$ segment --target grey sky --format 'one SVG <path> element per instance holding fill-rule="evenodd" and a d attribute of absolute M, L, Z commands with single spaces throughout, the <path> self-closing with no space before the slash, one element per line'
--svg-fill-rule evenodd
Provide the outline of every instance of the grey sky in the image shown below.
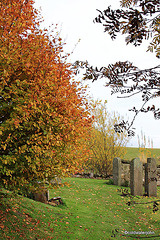
<path fill-rule="evenodd" d="M 76 60 L 88 60 L 89 63 L 99 67 L 106 66 L 111 63 L 115 63 L 117 61 L 124 61 L 128 60 L 140 68 L 149 68 L 159 64 L 159 61 L 153 53 L 146 52 L 148 44 L 148 42 L 144 42 L 142 46 L 136 48 L 131 45 L 126 46 L 123 36 L 119 36 L 116 41 L 111 40 L 108 34 L 103 32 L 103 27 L 99 24 L 94 24 L 93 20 L 97 15 L 98 13 L 96 9 L 102 10 L 106 9 L 110 5 L 117 9 L 119 5 L 119 0 L 52 0 L 35 0 L 35 7 L 39 8 L 41 5 L 44 21 L 43 26 L 47 27 L 53 23 L 54 25 L 58 24 L 58 28 L 61 32 L 61 37 L 66 41 L 65 52 L 71 52 L 74 48 L 74 51 L 69 60 L 73 62 Z M 94 83 L 90 84 L 90 93 L 95 99 L 98 98 L 103 100 L 107 99 L 108 103 L 108 111 L 117 111 L 124 117 L 132 119 L 133 114 L 127 110 L 140 104 L 140 98 L 120 99 L 110 95 L 110 90 L 104 87 L 105 81 L 101 80 Z M 153 147 L 160 148 L 160 120 L 154 120 L 151 113 L 147 114 L 142 114 L 137 117 L 134 126 L 136 129 L 136 135 L 140 133 L 142 129 L 146 136 L 153 140 Z M 138 146 L 137 136 L 130 141 L 130 146 Z M 159 98 L 157 101 L 157 108 L 159 103 Z M 79 43 L 77 41 L 81 39 Z"/>

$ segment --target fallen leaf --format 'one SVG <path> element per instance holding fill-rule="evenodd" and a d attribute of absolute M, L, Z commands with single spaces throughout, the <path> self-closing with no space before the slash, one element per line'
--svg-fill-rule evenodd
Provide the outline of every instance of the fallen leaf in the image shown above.
<path fill-rule="evenodd" d="M 1 224 L 0 227 L 1 228 L 3 229 L 4 227 L 5 226 Z"/>

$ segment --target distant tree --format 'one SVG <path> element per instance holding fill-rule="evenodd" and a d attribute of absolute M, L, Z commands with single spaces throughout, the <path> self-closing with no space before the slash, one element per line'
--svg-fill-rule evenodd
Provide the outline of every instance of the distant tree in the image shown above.
<path fill-rule="evenodd" d="M 92 104 L 92 114 L 94 117 L 91 134 L 89 142 L 90 150 L 91 148 L 89 160 L 86 163 L 88 169 L 92 170 L 96 173 L 97 173 L 106 177 L 108 175 L 112 174 L 112 167 L 113 159 L 116 157 L 123 157 L 125 153 L 125 147 L 127 143 L 128 139 L 128 137 L 125 133 L 121 134 L 118 133 L 114 131 L 114 124 L 116 124 L 121 118 L 118 113 L 109 113 L 107 109 L 107 102 L 101 103 L 103 102 L 96 100 L 98 101 L 92 101 L 91 106 Z"/>
<path fill-rule="evenodd" d="M 41 15 L 34 9 L 32 0 L 4 0 L 0 2 L 0 104 L 0 185 L 6 188 L 19 190 L 31 187 L 35 188 L 38 181 L 43 181 L 52 179 L 56 176 L 63 176 L 80 166 L 83 160 L 86 159 L 86 153 L 87 149 L 81 143 L 82 139 L 88 138 L 91 121 L 89 115 L 87 101 L 85 97 L 85 89 L 81 87 L 78 82 L 73 81 L 73 73 L 70 69 L 70 64 L 67 63 L 67 56 L 64 55 L 62 39 L 55 32 L 51 33 L 47 30 L 40 30 Z"/>
<path fill-rule="evenodd" d="M 139 110 L 135 106 L 129 110 L 135 113 L 133 120 L 129 123 L 128 121 L 123 121 L 120 123 L 115 125 L 115 131 L 120 132 L 127 130 L 130 136 L 134 135 L 133 129 L 131 128 L 137 115 L 141 112 L 145 113 L 150 111 L 153 112 L 155 119 L 160 119 L 160 108 L 158 108 L 154 105 L 150 106 L 146 106 L 149 100 L 160 97 L 160 65 L 147 69 L 140 69 L 128 61 L 124 62 L 116 62 L 115 64 L 111 64 L 107 67 L 102 67 L 99 69 L 96 67 L 90 66 L 88 62 L 82 62 L 76 61 L 75 67 L 86 68 L 84 79 L 90 79 L 93 81 L 103 77 L 108 79 L 105 85 L 112 88 L 111 94 L 121 93 L 121 97 L 128 98 L 141 93 L 143 103 Z M 144 39 L 152 39 L 152 40 L 148 47 L 148 51 L 155 52 L 157 58 L 160 58 L 160 4 L 159 0 L 121 0 L 120 3 L 122 9 L 113 10 L 109 7 L 103 11 L 98 10 L 99 14 L 95 19 L 94 22 L 102 24 L 105 32 L 109 34 L 113 40 L 116 38 L 118 33 L 127 35 L 125 40 L 127 44 L 132 44 L 135 46 L 141 45 Z"/>

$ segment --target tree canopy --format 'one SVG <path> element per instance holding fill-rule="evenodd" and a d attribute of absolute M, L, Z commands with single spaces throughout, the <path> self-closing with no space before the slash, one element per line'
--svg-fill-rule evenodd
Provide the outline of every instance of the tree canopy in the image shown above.
<path fill-rule="evenodd" d="M 58 33 L 40 29 L 41 16 L 39 12 L 33 8 L 33 0 L 4 0 L 0 2 L 0 104 L 0 184 L 7 188 L 18 189 L 31 186 L 36 186 L 37 181 L 43 181 L 48 180 L 60 175 L 61 176 L 78 167 L 84 159 L 88 150 L 85 146 L 81 144 L 82 139 L 88 137 L 91 121 L 88 110 L 87 101 L 85 97 L 85 89 L 78 82 L 74 81 L 74 76 L 67 61 L 67 57 L 63 52 L 63 43 Z"/>
<path fill-rule="evenodd" d="M 132 126 L 137 115 L 141 112 L 146 113 L 150 111 L 153 113 L 155 119 L 160 119 L 160 108 L 154 105 L 150 106 L 146 106 L 150 100 L 160 97 L 160 65 L 158 65 L 148 69 L 140 69 L 136 66 L 134 66 L 129 60 L 124 62 L 118 62 L 99 68 L 90 66 L 89 62 L 77 61 L 74 66 L 76 69 L 83 68 L 85 69 L 84 79 L 89 79 L 94 81 L 100 78 L 106 78 L 106 86 L 112 87 L 111 94 L 115 94 L 119 93 L 122 97 L 128 98 L 141 93 L 142 101 L 142 106 L 138 110 L 135 106 L 129 111 L 133 111 L 135 114 L 131 122 L 123 121 L 115 125 L 115 131 L 121 132 L 127 129 L 129 137 L 135 134 Z M 126 35 L 125 39 L 127 44 L 132 44 L 135 46 L 141 45 L 144 40 L 151 40 L 148 47 L 147 51 L 154 52 L 157 58 L 160 58 L 160 4 L 159 0 L 120 0 L 121 9 L 114 10 L 109 7 L 105 11 L 98 10 L 99 14 L 94 21 L 96 23 L 102 24 L 105 32 L 109 34 L 114 41 L 118 34 Z"/>
<path fill-rule="evenodd" d="M 125 148 L 127 143 L 129 139 L 126 133 L 121 134 L 114 131 L 114 125 L 123 118 L 117 113 L 116 112 L 110 113 L 107 108 L 107 101 L 104 102 L 96 100 L 91 102 L 91 112 L 94 117 L 94 122 L 93 120 L 92 127 L 91 136 L 89 140 L 89 144 L 90 148 L 91 149 L 89 158 L 87 162 L 86 163 L 87 169 L 91 170 L 92 171 L 96 174 L 102 175 L 103 177 L 107 177 L 108 175 L 112 175 L 113 158 L 118 157 L 124 158 L 126 148 Z"/>

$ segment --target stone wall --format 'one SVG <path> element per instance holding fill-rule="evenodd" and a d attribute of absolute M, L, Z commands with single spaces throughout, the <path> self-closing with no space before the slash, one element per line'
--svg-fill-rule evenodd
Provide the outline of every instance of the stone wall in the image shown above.
<path fill-rule="evenodd" d="M 127 186 L 128 185 L 129 187 L 130 183 L 130 161 L 121 160 L 121 164 L 122 162 L 121 167 L 122 167 L 121 174 L 121 183 L 122 185 L 126 185 Z"/>
<path fill-rule="evenodd" d="M 130 185 L 130 161 L 126 160 L 122 160 L 121 158 L 121 184 L 119 185 L 127 185 L 127 183 L 129 187 Z M 157 165 L 157 186 L 160 186 L 160 165 Z M 143 164 L 143 185 L 145 181 L 145 164 Z M 113 167 L 114 169 L 114 166 Z"/>

